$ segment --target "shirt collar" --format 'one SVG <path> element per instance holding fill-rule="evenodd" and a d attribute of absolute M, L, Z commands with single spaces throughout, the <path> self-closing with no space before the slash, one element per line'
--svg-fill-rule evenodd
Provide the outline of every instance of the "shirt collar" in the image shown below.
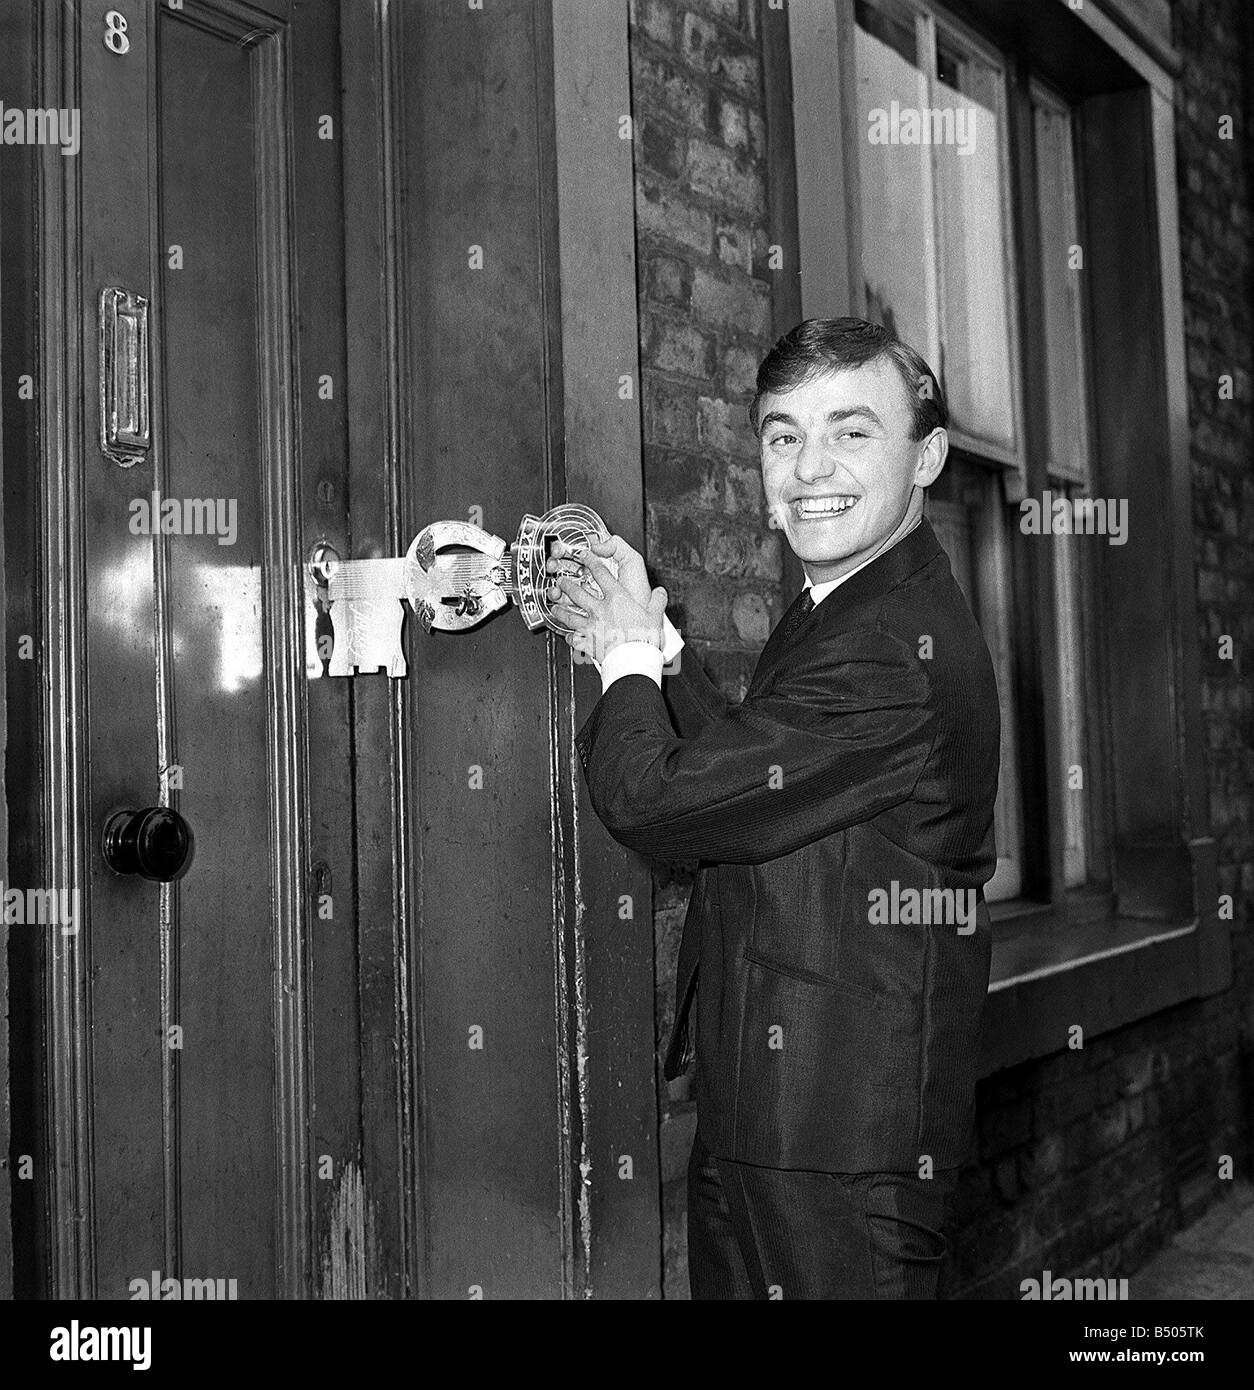
<path fill-rule="evenodd" d="M 802 589 L 810 589 L 813 603 L 816 607 L 833 591 L 885 552 L 881 551 L 873 555 L 852 570 L 837 578 L 814 586 L 806 575 Z M 916 529 L 922 518 L 922 512 L 915 524 L 893 544 L 898 544 Z"/>

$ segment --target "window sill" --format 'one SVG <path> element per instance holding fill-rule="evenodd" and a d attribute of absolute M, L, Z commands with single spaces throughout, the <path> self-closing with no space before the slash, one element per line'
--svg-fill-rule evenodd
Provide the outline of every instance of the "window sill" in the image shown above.
<path fill-rule="evenodd" d="M 1070 1028 L 1078 1024 L 1084 1029 L 1084 1041 L 1204 993 L 1199 965 L 1199 919 L 1145 920 L 1107 915 L 1084 921 L 1084 911 L 1095 899 L 1080 897 L 1064 928 L 1055 927 L 1054 913 L 1047 905 L 1007 904 L 994 917 L 990 988 L 985 1008 L 981 1076 L 1067 1048 Z"/>

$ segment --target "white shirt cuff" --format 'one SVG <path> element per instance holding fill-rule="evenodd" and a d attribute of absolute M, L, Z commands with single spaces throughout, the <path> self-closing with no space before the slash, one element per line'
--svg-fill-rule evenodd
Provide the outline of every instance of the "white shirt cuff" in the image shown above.
<path fill-rule="evenodd" d="M 675 661 L 684 645 L 684 639 L 671 623 L 668 617 L 664 613 L 663 622 L 663 646 L 662 650 L 664 664 L 668 667 Z"/>
<path fill-rule="evenodd" d="M 644 641 L 631 641 L 618 644 L 608 652 L 600 666 L 603 694 L 614 681 L 631 674 L 647 675 L 660 689 L 663 663 L 663 653 L 656 645 Z"/>
<path fill-rule="evenodd" d="M 631 641 L 618 644 L 607 653 L 603 662 L 596 664 L 602 680 L 602 694 L 616 680 L 631 674 L 647 675 L 660 689 L 664 664 L 668 666 L 675 661 L 684 644 L 683 638 L 670 622 L 669 617 L 663 616 L 663 649 L 645 641 Z"/>

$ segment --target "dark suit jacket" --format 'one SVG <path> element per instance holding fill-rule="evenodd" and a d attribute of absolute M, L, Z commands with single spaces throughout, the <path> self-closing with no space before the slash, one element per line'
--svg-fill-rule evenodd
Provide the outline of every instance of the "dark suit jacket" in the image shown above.
<path fill-rule="evenodd" d="M 927 520 L 828 595 L 785 641 L 778 627 L 767 642 L 743 703 L 729 705 L 687 652 L 662 693 L 647 676 L 622 677 L 605 692 L 576 738 L 592 803 L 615 840 L 650 857 L 701 860 L 686 919 L 678 970 L 676 1018 L 664 1074 L 673 1079 L 686 1062 L 689 1007 L 697 987 L 697 1106 L 702 1139 L 715 1156 L 782 1168 L 842 1171 L 916 1170 L 925 1154 L 938 1169 L 962 1164 L 969 1147 L 981 1012 L 989 977 L 990 939 L 982 888 L 996 867 L 992 825 L 999 764 L 999 707 L 987 646 Z M 927 898 L 931 920 L 873 924 L 872 894 L 894 892 L 899 906 L 916 890 L 969 890 L 978 909 L 974 931 L 963 933 L 953 915 L 937 924 L 942 897 Z"/>

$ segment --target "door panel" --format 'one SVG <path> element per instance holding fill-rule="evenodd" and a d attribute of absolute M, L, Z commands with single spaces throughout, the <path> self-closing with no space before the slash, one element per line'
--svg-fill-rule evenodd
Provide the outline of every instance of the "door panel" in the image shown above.
<path fill-rule="evenodd" d="M 436 1253 L 430 1273 L 432 1295 L 463 1298 L 476 1285 L 489 1297 L 557 1297 L 562 1289 L 563 1134 L 570 1131 L 566 1091 L 554 1062 L 563 1049 L 556 983 L 563 974 L 553 924 L 553 836 L 548 695 L 548 640 L 528 632 L 514 611 L 450 640 L 436 635 L 422 645 L 415 717 L 414 797 L 421 812 L 414 845 L 422 867 L 423 926 L 419 950 L 425 1037 L 420 1063 L 425 1225 Z M 546 431 L 546 323 L 540 219 L 533 214 L 540 175 L 535 84 L 517 79 L 535 66 L 534 4 L 499 5 L 492 24 L 475 26 L 475 15 L 431 9 L 429 23 L 403 27 L 405 185 L 412 193 L 411 244 L 425 251 L 426 274 L 410 276 L 407 318 L 417 326 L 406 367 L 422 453 L 414 478 L 413 515 L 467 517 L 478 507 L 488 530 L 514 536 L 520 516 L 547 508 L 551 489 Z M 504 149 L 513 157 L 468 158 L 468 151 Z M 474 245 L 483 247 L 483 269 L 471 268 Z M 474 1027 L 482 1028 L 482 1049 L 469 1046 Z"/>
<path fill-rule="evenodd" d="M 246 1297 L 271 1292 L 275 1279 L 274 1246 L 247 1236 L 274 1226 L 275 1174 L 274 1116 L 275 1048 L 273 1008 L 268 756 L 274 732 L 267 711 L 261 612 L 264 543 L 257 261 L 260 204 L 253 85 L 259 56 L 230 35 L 199 29 L 163 7 L 158 24 L 158 262 L 162 264 L 159 301 L 165 490 L 174 498 L 207 498 L 237 519 L 233 544 L 211 536 L 169 539 L 170 708 L 175 760 L 184 772 L 180 808 L 197 834 L 194 867 L 178 889 L 177 1006 L 172 1015 L 184 1032 L 178 1059 L 179 1201 L 183 1264 L 190 1273 L 237 1278 Z M 171 246 L 181 247 L 181 264 L 171 267 Z"/>
<path fill-rule="evenodd" d="M 297 260 L 313 261 L 306 283 L 333 311 L 309 331 L 327 372 L 343 371 L 342 259 L 337 253 L 342 208 L 312 121 L 303 140 L 291 113 L 314 110 L 336 119 L 337 39 L 334 6 L 255 8 L 190 0 L 178 11 L 159 5 L 128 15 L 128 52 L 95 54 L 103 17 L 83 8 L 85 106 L 109 111 L 117 142 L 84 141 L 85 181 L 126 192 L 104 216 L 88 201 L 80 235 L 94 297 L 103 283 L 123 283 L 151 296 L 154 436 L 151 458 L 126 471 L 91 456 L 84 471 L 87 506 L 100 516 L 90 533 L 124 554 L 103 565 L 89 553 L 88 570 L 126 596 L 94 605 L 89 630 L 91 770 L 99 790 L 90 835 L 108 806 L 170 803 L 186 817 L 197 839 L 187 876 L 166 887 L 116 876 L 94 857 L 91 948 L 92 1084 L 76 1119 L 81 1136 L 98 1126 L 114 1143 L 84 1152 L 77 1179 L 95 1195 L 96 1220 L 82 1281 L 102 1296 L 123 1296 L 131 1279 L 149 1274 L 234 1279 L 241 1298 L 312 1292 L 316 1251 L 311 1170 L 328 1153 L 328 1191 L 357 1151 L 356 1132 L 344 1133 L 344 1092 L 329 1084 L 318 1133 L 312 1131 L 311 867 L 338 855 L 342 878 L 335 929 L 352 943 L 351 792 L 346 689 L 321 685 L 311 707 L 304 661 L 301 521 L 306 491 L 323 498 L 318 533 L 346 548 L 343 407 L 302 396 Z M 135 536 L 125 517 L 152 492 L 183 508 L 170 533 Z M 354 1047 L 339 1028 L 327 1078 L 356 1074 Z M 328 1018 L 352 1017 L 352 970 L 335 981 Z M 102 275 L 111 245 L 127 271 Z M 54 1048 L 72 1057 L 75 1040 L 55 1031 Z M 337 877 L 328 866 L 317 871 L 319 896 Z"/>

